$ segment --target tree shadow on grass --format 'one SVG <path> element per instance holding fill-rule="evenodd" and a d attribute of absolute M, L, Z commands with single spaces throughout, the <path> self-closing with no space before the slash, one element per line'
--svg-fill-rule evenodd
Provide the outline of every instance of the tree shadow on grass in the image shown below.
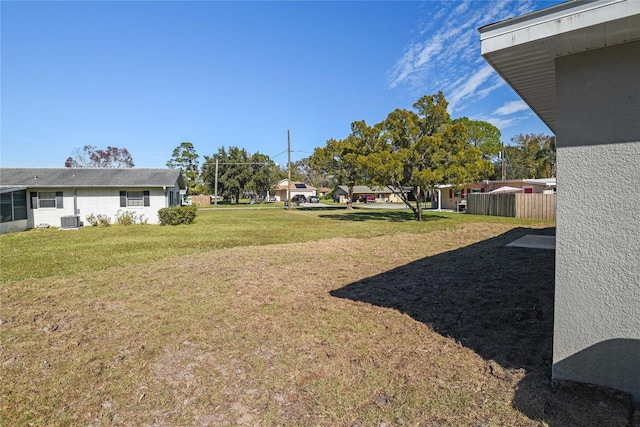
<path fill-rule="evenodd" d="M 555 273 L 555 251 L 549 250 L 509 247 L 505 245 L 527 234 L 555 235 L 555 228 L 539 229 L 518 228 L 466 247 L 425 258 L 351 284 L 331 292 L 331 296 L 364 302 L 400 311 L 425 324 L 444 336 L 450 336 L 488 361 L 495 361 L 503 367 L 511 369 L 524 369 L 527 374 L 517 385 L 513 406 L 534 420 L 541 420 L 552 426 L 571 425 L 627 425 L 629 415 L 633 410 L 628 401 L 620 400 L 617 394 L 573 383 L 568 386 L 551 386 L 551 375 Z"/>
<path fill-rule="evenodd" d="M 527 234 L 555 234 L 555 228 L 540 230 L 517 228 L 503 234 L 466 247 L 425 258 L 349 285 L 331 292 L 332 296 L 365 302 L 398 310 L 429 326 L 444 336 L 450 336 L 488 360 L 492 359 L 506 367 L 531 369 L 549 366 L 551 360 L 555 251 L 509 247 L 505 245 Z"/>
<path fill-rule="evenodd" d="M 323 218 L 344 221 L 382 221 L 397 222 L 416 221 L 412 211 L 397 211 L 393 210 L 385 211 L 367 211 L 350 211 L 342 214 L 330 215 L 319 215 Z M 433 214 L 426 215 L 423 215 L 423 222 L 438 220 L 447 218 L 444 216 Z"/>

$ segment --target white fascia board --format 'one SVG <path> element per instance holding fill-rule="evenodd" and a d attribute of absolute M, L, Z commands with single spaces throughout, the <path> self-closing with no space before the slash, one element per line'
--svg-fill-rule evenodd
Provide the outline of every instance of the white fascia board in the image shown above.
<path fill-rule="evenodd" d="M 582 30 L 598 25 L 640 14 L 640 0 L 597 0 L 591 2 L 573 1 L 508 20 L 493 24 L 480 28 L 481 48 L 481 55 L 517 46 L 524 43 L 551 38 L 571 31 Z"/>

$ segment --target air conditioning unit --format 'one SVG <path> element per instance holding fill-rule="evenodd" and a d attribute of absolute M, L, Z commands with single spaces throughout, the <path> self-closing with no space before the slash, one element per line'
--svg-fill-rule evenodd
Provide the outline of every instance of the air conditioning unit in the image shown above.
<path fill-rule="evenodd" d="M 61 219 L 61 228 L 66 229 L 74 228 L 78 228 L 80 224 L 80 217 L 78 216 L 68 215 L 70 216 L 62 216 Z"/>

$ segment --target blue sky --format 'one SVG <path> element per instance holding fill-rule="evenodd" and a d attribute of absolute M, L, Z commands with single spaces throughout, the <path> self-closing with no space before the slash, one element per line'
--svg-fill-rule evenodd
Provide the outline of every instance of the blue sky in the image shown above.
<path fill-rule="evenodd" d="M 0 165 L 4 167 L 62 167 L 75 148 L 89 144 L 105 149 L 108 145 L 129 149 L 137 167 L 164 167 L 174 148 L 184 141 L 191 141 L 201 156 L 214 154 L 221 147 L 237 146 L 268 155 L 278 163 L 286 165 L 287 129 L 291 131 L 292 161 L 308 156 L 329 138 L 345 139 L 354 120 L 375 124 L 396 108 L 409 109 L 421 96 L 442 90 L 450 104 L 451 116 L 490 121 L 502 131 L 502 140 L 507 143 L 518 133 L 552 133 L 481 58 L 478 27 L 553 5 L 562 1 L 480 1 L 228 2 L 208 1 L 186 2 L 1 2 L 1 122 Z"/>

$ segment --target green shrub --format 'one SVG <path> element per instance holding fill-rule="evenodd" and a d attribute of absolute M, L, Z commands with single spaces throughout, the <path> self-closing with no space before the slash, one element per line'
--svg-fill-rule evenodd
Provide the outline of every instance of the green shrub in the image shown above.
<path fill-rule="evenodd" d="M 93 226 L 104 227 L 110 226 L 111 224 L 111 220 L 109 216 L 101 214 L 96 215 L 92 214 L 91 214 L 86 217 L 87 222 Z"/>
<path fill-rule="evenodd" d="M 196 206 L 190 205 L 192 206 L 175 206 L 167 208 L 163 208 L 158 211 L 159 220 L 161 225 L 169 225 L 192 224 L 196 218 L 197 210 Z"/>

